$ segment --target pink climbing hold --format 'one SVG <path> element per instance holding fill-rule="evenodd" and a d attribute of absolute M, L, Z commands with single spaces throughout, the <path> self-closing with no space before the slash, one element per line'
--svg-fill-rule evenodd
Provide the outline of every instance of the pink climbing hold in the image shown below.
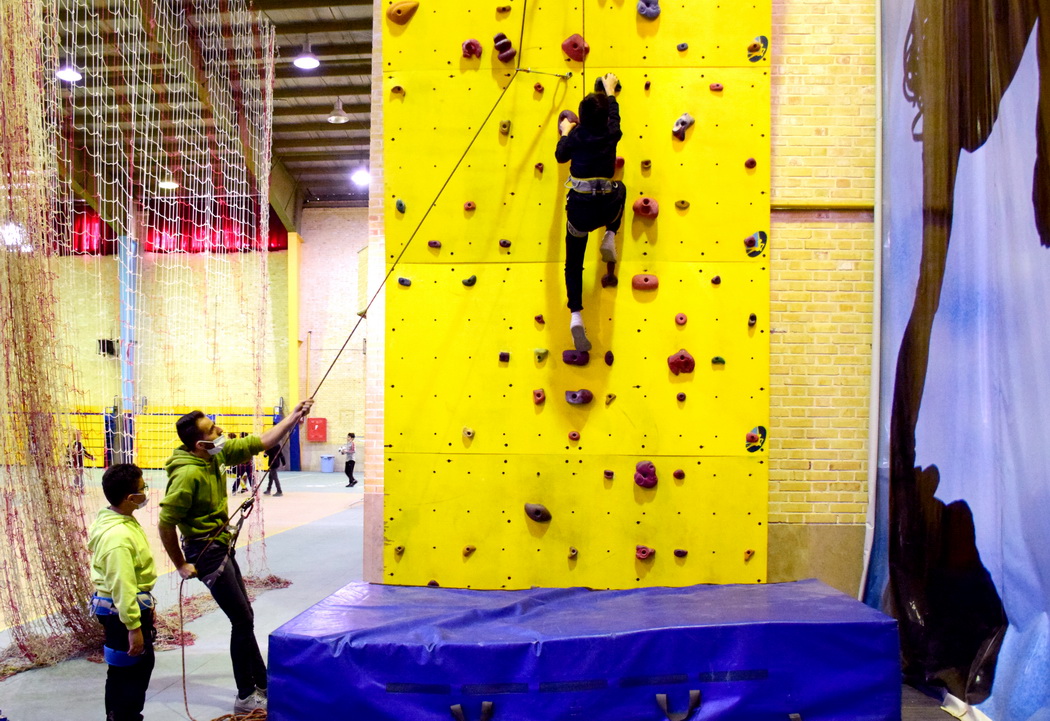
<path fill-rule="evenodd" d="M 659 211 L 659 207 L 658 203 L 655 199 L 648 197 L 643 197 L 638 199 L 633 203 L 632 208 L 635 214 L 643 217 L 652 218 L 656 218 Z"/>
<path fill-rule="evenodd" d="M 678 313 L 675 317 L 675 321 L 676 325 L 682 326 L 687 323 L 687 315 L 684 313 Z"/>
<path fill-rule="evenodd" d="M 694 371 L 695 367 L 695 359 L 686 349 L 682 349 L 668 357 L 668 365 L 673 374 L 677 376 L 681 373 L 690 373 Z"/>
<path fill-rule="evenodd" d="M 533 391 L 533 400 L 534 404 L 539 405 L 543 404 L 545 401 L 545 393 L 544 389 L 537 389 Z"/>
<path fill-rule="evenodd" d="M 744 239 L 744 243 L 746 248 L 754 248 L 757 244 L 757 239 L 755 235 L 751 235 Z"/>
<path fill-rule="evenodd" d="M 581 436 L 579 432 L 574 430 L 569 433 L 568 436 L 569 440 L 574 442 L 579 441 Z"/>
<path fill-rule="evenodd" d="M 724 87 L 721 83 L 710 83 L 709 89 L 713 92 L 719 92 L 723 91 Z"/>
<path fill-rule="evenodd" d="M 749 431 L 746 435 L 745 439 L 747 443 L 751 444 L 759 442 L 760 436 L 757 432 Z"/>
<path fill-rule="evenodd" d="M 646 560 L 652 558 L 655 554 L 655 549 L 642 545 L 636 545 L 636 558 L 640 560 Z"/>
<path fill-rule="evenodd" d="M 476 39 L 468 39 L 462 43 L 462 52 L 463 58 L 469 59 L 473 57 L 481 58 L 482 52 L 481 42 Z"/>
<path fill-rule="evenodd" d="M 658 288 L 659 282 L 657 276 L 650 274 L 637 274 L 632 279 L 632 288 L 639 290 L 654 290 Z"/>
<path fill-rule="evenodd" d="M 658 480 L 655 465 L 650 461 L 641 461 L 636 464 L 636 470 L 634 476 L 635 483 L 641 487 L 646 488 L 652 488 L 657 484 Z"/>
<path fill-rule="evenodd" d="M 476 205 L 473 201 L 469 201 L 465 203 L 464 204 L 464 210 L 467 211 L 473 211 L 476 209 Z"/>
<path fill-rule="evenodd" d="M 676 469 L 673 473 L 673 477 L 677 480 L 682 480 L 685 478 L 685 474 L 684 470 L 680 469 Z"/>
<path fill-rule="evenodd" d="M 581 35 L 577 34 L 573 34 L 564 40 L 561 46 L 564 53 L 571 59 L 578 62 L 582 62 L 590 50 L 589 46 Z"/>

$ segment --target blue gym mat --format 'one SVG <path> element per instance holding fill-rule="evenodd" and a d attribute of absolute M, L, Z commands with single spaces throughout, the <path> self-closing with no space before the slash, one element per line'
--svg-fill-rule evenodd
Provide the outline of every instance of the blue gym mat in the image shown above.
<path fill-rule="evenodd" d="M 600 721 L 733 719 L 786 721 L 795 713 L 802 721 L 900 719 L 901 682 L 896 621 L 816 580 L 779 584 L 594 591 L 582 588 L 497 591 L 349 584 L 272 633 L 269 645 L 269 718 L 273 721 L 315 721 L 320 718 L 368 721 L 475 721 L 555 721 L 561 719 Z"/>

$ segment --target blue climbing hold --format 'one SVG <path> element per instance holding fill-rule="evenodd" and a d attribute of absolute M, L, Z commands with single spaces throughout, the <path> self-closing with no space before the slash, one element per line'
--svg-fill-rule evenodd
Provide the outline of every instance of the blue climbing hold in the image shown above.
<path fill-rule="evenodd" d="M 395 204 L 397 212 L 402 213 L 406 213 L 406 205 L 402 199 L 397 199 Z"/>
<path fill-rule="evenodd" d="M 639 14 L 648 19 L 656 19 L 660 14 L 660 9 L 658 0 L 639 0 L 637 7 L 637 10 Z"/>
<path fill-rule="evenodd" d="M 407 287 L 411 286 L 411 280 L 407 278 L 403 277 L 398 277 L 398 283 L 402 286 Z"/>
<path fill-rule="evenodd" d="M 680 51 L 685 51 L 689 48 L 688 43 L 683 42 L 677 45 L 677 50 Z"/>

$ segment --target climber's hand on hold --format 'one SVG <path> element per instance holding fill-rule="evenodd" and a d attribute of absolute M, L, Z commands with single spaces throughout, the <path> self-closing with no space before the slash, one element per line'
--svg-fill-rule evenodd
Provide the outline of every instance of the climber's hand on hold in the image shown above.
<path fill-rule="evenodd" d="M 567 117 L 561 120 L 559 126 L 559 130 L 562 136 L 568 135 L 576 126 L 576 124 L 571 122 Z"/>
<path fill-rule="evenodd" d="M 615 92 L 619 83 L 617 76 L 613 73 L 610 72 L 603 76 L 602 81 L 607 95 L 612 96 Z"/>

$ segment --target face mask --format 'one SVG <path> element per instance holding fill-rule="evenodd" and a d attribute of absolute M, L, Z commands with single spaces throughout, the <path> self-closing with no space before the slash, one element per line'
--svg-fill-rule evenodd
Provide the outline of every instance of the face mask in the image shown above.
<path fill-rule="evenodd" d="M 136 506 L 137 509 L 141 509 L 148 505 L 149 501 L 149 497 L 145 496 L 144 500 L 140 503 L 137 503 Z"/>
<path fill-rule="evenodd" d="M 206 450 L 209 455 L 214 456 L 218 454 L 222 449 L 227 439 L 226 435 L 220 435 L 220 436 L 209 442 L 213 444 L 213 447 Z"/>

